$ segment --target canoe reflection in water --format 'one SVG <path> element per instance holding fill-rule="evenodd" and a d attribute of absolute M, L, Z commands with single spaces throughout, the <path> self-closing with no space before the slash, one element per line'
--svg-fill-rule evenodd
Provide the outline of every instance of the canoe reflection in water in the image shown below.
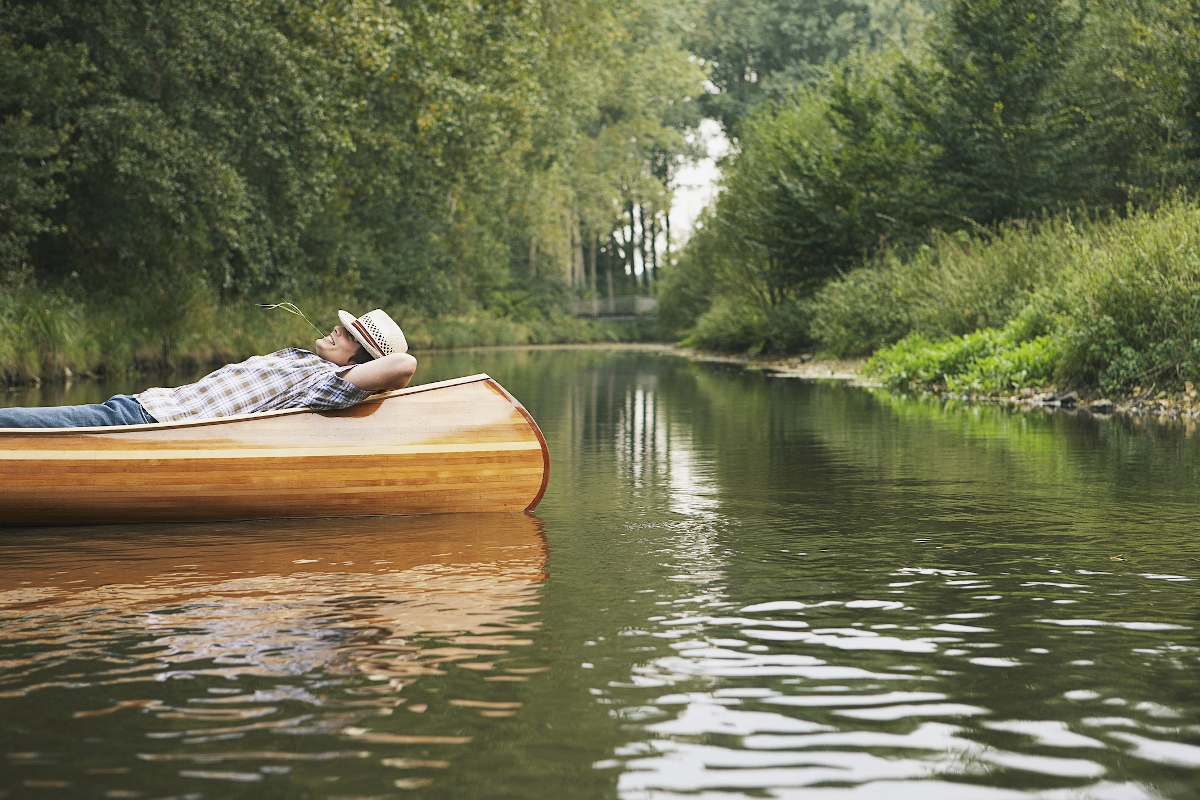
<path fill-rule="evenodd" d="M 521 704 L 503 695 L 544 669 L 532 662 L 531 636 L 539 627 L 536 605 L 545 574 L 547 551 L 540 519 L 520 513 L 242 523 L 225 525 L 156 525 L 11 533 L 0 539 L 0 717 L 28 720 L 21 751 L 81 752 L 83 737 L 99 737 L 124 750 L 122 764 L 196 758 L 178 747 L 234 738 L 279 758 L 304 758 L 301 753 L 281 754 L 279 736 L 262 741 L 265 734 L 333 734 L 336 747 L 411 743 L 456 744 L 469 738 L 432 734 L 461 731 L 461 718 L 449 732 L 433 712 L 510 717 Z M 412 684 L 432 675 L 450 675 L 430 714 L 394 716 L 404 708 L 425 711 L 412 695 Z"/>

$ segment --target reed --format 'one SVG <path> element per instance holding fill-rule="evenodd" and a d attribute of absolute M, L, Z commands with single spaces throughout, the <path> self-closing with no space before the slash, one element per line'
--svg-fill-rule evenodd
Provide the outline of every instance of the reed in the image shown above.
<path fill-rule="evenodd" d="M 338 324 L 335 313 L 338 307 L 356 307 L 362 303 L 339 296 L 311 296 L 266 305 L 243 301 L 221 302 L 202 286 L 184 288 L 162 309 L 133 296 L 83 303 L 58 290 L 41 287 L 29 278 L 12 279 L 0 293 L 0 383 L 11 385 L 60 380 L 74 376 L 109 376 L 210 368 L 289 346 L 311 349 L 314 338 Z M 521 320 L 485 314 L 440 318 L 414 316 L 402 307 L 388 307 L 388 312 L 401 324 L 412 349 L 425 350 L 481 346 L 642 340 L 649 333 L 638 325 L 591 321 L 557 313 L 547 317 Z M 300 309 L 325 310 L 311 321 Z"/>
<path fill-rule="evenodd" d="M 909 253 L 892 252 L 827 284 L 816 296 L 813 334 L 833 353 L 840 356 L 865 355 L 914 333 L 932 340 L 967 334 L 980 329 L 1001 327 L 1027 304 L 1034 291 L 1077 262 L 1080 243 L 1102 231 L 1110 222 L 1065 214 L 1033 224 L 1020 221 L 972 237 L 964 232 L 936 235 L 929 244 Z"/>
<path fill-rule="evenodd" d="M 65 376 L 74 371 L 83 371 L 95 352 L 94 343 L 88 335 L 83 308 L 61 292 L 43 291 L 26 276 L 14 276 L 0 290 L 0 380 L 8 384 L 34 382 L 44 376 Z"/>
<path fill-rule="evenodd" d="M 893 386 L 928 386 L 991 394 L 1050 384 L 1110 394 L 1144 391 L 1149 386 L 1173 392 L 1200 380 L 1200 207 L 1184 196 L 1153 212 L 1131 212 L 1126 218 L 1076 222 L 1066 216 L 1026 230 L 1001 233 L 991 241 L 977 244 L 943 243 L 941 252 L 880 268 L 871 275 L 848 276 L 823 294 L 836 303 L 819 311 L 818 327 L 847 350 L 871 346 L 863 331 L 875 330 L 879 346 L 867 368 Z M 894 324 L 883 337 L 882 325 L 870 321 L 871 313 Z M 980 306 L 968 317 L 968 302 Z"/>

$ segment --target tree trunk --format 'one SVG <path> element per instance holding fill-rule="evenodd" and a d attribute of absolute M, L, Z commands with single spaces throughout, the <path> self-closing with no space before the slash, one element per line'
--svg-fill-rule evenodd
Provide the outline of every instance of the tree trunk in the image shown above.
<path fill-rule="evenodd" d="M 658 230 L 657 223 L 657 213 L 651 208 L 650 223 L 650 236 L 649 245 L 650 265 L 652 282 L 656 285 L 659 277 L 658 270 L 657 235 Z"/>
<path fill-rule="evenodd" d="M 594 235 L 590 237 L 589 258 L 589 275 L 588 275 L 591 293 L 595 297 L 597 286 L 596 264 L 598 245 L 598 238 Z"/>
<path fill-rule="evenodd" d="M 634 251 L 636 240 L 636 232 L 633 200 L 628 200 L 626 206 L 626 210 L 629 220 L 629 234 L 625 249 L 626 272 L 633 280 L 636 286 L 637 278 L 635 269 L 636 265 L 634 255 Z"/>
<path fill-rule="evenodd" d="M 607 280 L 607 294 L 610 310 L 612 307 L 612 303 L 614 295 L 614 287 L 613 272 L 616 259 L 615 236 L 611 239 L 613 252 L 609 256 L 613 256 L 606 260 L 608 267 L 606 276 Z"/>
<path fill-rule="evenodd" d="M 583 246 L 583 241 L 578 220 L 573 217 L 571 228 L 571 240 L 573 253 L 570 285 L 574 288 L 583 286 L 585 282 L 585 274 Z"/>
<path fill-rule="evenodd" d="M 664 265 L 670 264 L 669 259 L 671 242 L 670 229 L 670 212 L 669 209 L 664 218 L 664 231 L 665 235 L 664 248 Z"/>
<path fill-rule="evenodd" d="M 642 268 L 642 284 L 644 288 L 648 288 L 651 279 L 650 270 L 650 266 L 648 258 L 648 250 L 646 216 L 646 207 L 639 203 L 637 207 L 638 211 L 639 229 L 640 233 L 638 243 L 639 254 L 641 258 Z"/>

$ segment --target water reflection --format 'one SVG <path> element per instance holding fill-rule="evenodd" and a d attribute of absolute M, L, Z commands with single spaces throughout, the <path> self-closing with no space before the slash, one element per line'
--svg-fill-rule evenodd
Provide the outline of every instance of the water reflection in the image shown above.
<path fill-rule="evenodd" d="M 717 518 L 718 494 L 711 468 L 697 451 L 690 426 L 672 417 L 670 402 L 658 395 L 656 373 L 648 372 L 639 375 L 636 382 L 625 388 L 614 425 L 614 449 L 619 467 L 626 476 L 627 484 L 638 492 L 648 493 L 649 487 L 666 488 L 666 511 L 682 518 L 674 527 L 671 542 L 672 555 L 678 570 L 670 579 L 709 585 L 723 577 L 714 526 L 710 524 Z"/>
<path fill-rule="evenodd" d="M 698 791 L 725 798 L 766 789 L 778 797 L 862 796 L 1007 797 L 1028 796 L 1009 787 L 1027 784 L 1038 797 L 1137 798 L 1161 796 L 1140 780 L 1105 781 L 1110 773 L 1133 773 L 1120 751 L 1155 765 L 1199 766 L 1195 714 L 1145 698 L 1163 696 L 1163 686 L 1140 686 L 1135 697 L 1077 687 L 1122 683 L 1124 675 L 1087 674 L 1096 661 L 1073 659 L 1075 647 L 1056 630 L 1105 628 L 1117 637 L 1191 632 L 1191 626 L 1171 622 L 1133 619 L 1037 618 L 1018 638 L 1029 647 L 1021 658 L 977 655 L 1012 646 L 1012 638 L 983 623 L 991 613 L 922 614 L 928 596 L 920 581 L 889 581 L 904 600 L 783 600 L 753 604 L 725 614 L 682 612 L 661 621 L 654 636 L 667 639 L 673 652 L 635 668 L 641 684 L 692 689 L 656 695 L 640 708 L 640 718 L 668 717 L 645 725 L 654 738 L 616 748 L 626 771 L 618 779 L 622 796 L 632 798 L 689 796 Z M 1031 583 L 1081 591 L 1089 584 L 1035 581 L 997 574 L 989 584 L 988 604 Z M 1149 655 L 1161 652 L 1115 638 L 1100 649 Z M 979 584 L 952 570 L 929 581 L 958 588 Z M 1121 708 L 1121 716 L 1088 716 L 1081 706 Z M 1165 638 L 1158 644 L 1176 655 L 1195 651 Z M 901 569 L 888 575 L 898 579 L 942 571 Z M 1061 718 L 1028 718 L 1029 711 Z M 1037 674 L 1020 669 L 1036 662 Z M 1085 646 L 1094 656 L 1096 642 Z"/>
<path fill-rule="evenodd" d="M 1200 440 L 1183 427 L 956 406 L 828 385 L 776 380 L 645 353 L 513 351 L 422 355 L 421 381 L 488 371 L 532 410 L 547 437 L 555 466 L 540 515 L 553 550 L 548 566 L 536 519 L 417 519 L 304 526 L 142 527 L 0 537 L 6 638 L 0 644 L 0 791 L 34 796 L 56 781 L 146 796 L 259 796 L 709 800 L 784 798 L 1129 800 L 1200 797 L 1200 547 L 1197 542 Z"/>
<path fill-rule="evenodd" d="M 701 536 L 720 567 L 687 573 L 700 590 L 673 597 L 638 633 L 663 641 L 670 650 L 631 665 L 629 677 L 609 682 L 603 694 L 616 719 L 637 723 L 646 734 L 618 747 L 597 768 L 619 767 L 618 792 L 624 798 L 711 797 L 947 797 L 1139 798 L 1189 796 L 1194 777 L 1167 775 L 1162 767 L 1200 767 L 1200 718 L 1186 688 L 1198 651 L 1190 592 L 1150 599 L 1193 580 L 1168 554 L 1189 551 L 1195 497 L 1159 493 L 1155 511 L 1122 505 L 1122 493 L 1093 483 L 1093 474 L 1114 469 L 1066 420 L 1016 420 L 1002 413 L 925 409 L 923 419 L 888 420 L 889 413 L 913 414 L 890 397 L 808 386 L 791 390 L 702 372 L 657 401 L 654 417 L 721 420 L 670 435 L 685 458 L 716 465 L 705 510 L 672 503 L 675 519 L 659 523 L 675 554 Z M 660 465 L 660 485 L 672 486 L 669 458 L 642 435 L 640 451 Z M 1154 544 L 1114 531 L 1112 522 L 1141 525 L 1154 521 Z M 1124 568 L 1123 550 L 1137 553 L 1141 568 Z M 1064 527 L 1084 536 L 1047 540 Z M 1098 704 L 1123 714 L 1097 715 Z M 1088 546 L 1103 538 L 1102 553 Z"/>
<path fill-rule="evenodd" d="M 824 595 L 670 614 L 651 635 L 668 640 L 673 652 L 634 668 L 642 686 L 673 687 L 640 706 L 641 718 L 668 717 L 644 726 L 655 737 L 615 749 L 626 771 L 619 778 L 621 795 L 630 798 L 690 797 L 696 791 L 727 799 L 768 790 L 773 797 L 947 797 L 1146 798 L 1189 794 L 1159 794 L 1145 778 L 1162 783 L 1161 767 L 1200 767 L 1200 727 L 1194 707 L 1164 704 L 1194 670 L 1194 631 L 1181 608 L 1151 620 L 1113 601 L 1146 575 L 1099 575 L 1081 569 L 1068 581 L 1041 581 L 1007 571 L 983 577 L 958 570 L 902 568 L 890 570 L 877 596 L 845 601 Z M 1074 617 L 1079 605 L 1060 606 L 1070 613 L 1051 617 L 1016 611 L 1004 601 L 1035 585 L 1042 593 L 1087 595 L 1076 601 L 1103 619 Z M 929 614 L 940 590 L 990 593 L 964 596 L 959 606 L 998 610 Z M 1151 684 L 1139 678 L 1163 669 L 1179 671 Z M 1105 635 L 1106 641 L 1078 640 L 1078 634 Z M 859 562 L 870 572 L 876 561 L 864 555 Z M 1120 715 L 1097 715 L 1106 706 Z"/>
<path fill-rule="evenodd" d="M 88 767 L 138 773 L 137 785 L 155 780 L 148 767 L 183 763 L 244 765 L 231 770 L 185 770 L 178 775 L 193 780 L 257 781 L 291 772 L 297 763 L 407 754 L 404 746 L 443 747 L 470 742 L 456 724 L 464 713 L 484 719 L 513 716 L 521 706 L 503 687 L 528 681 L 546 668 L 529 665 L 520 657 L 540 625 L 536 609 L 548 553 L 539 519 L 521 514 L 425 517 L 83 529 L 15 534 L 0 540 L 0 621 L 5 633 L 0 698 L 11 709 L 39 707 L 43 723 L 8 740 L 9 776 L 35 788 L 42 781 L 82 784 L 84 775 L 66 776 L 55 752 L 78 748 L 80 738 L 110 730 L 119 716 L 125 737 L 140 730 L 145 739 L 134 766 L 127 751 L 116 762 Z M 457 717 L 439 721 L 415 683 L 452 672 L 458 677 L 455 695 L 436 699 Z M 408 758 L 373 763 L 420 773 L 445 765 L 444 759 Z M 296 737 L 308 735 L 321 743 L 315 751 Z"/>

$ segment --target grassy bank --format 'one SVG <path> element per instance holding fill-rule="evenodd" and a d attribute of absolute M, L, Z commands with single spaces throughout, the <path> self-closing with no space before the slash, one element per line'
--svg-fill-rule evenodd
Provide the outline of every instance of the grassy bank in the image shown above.
<path fill-rule="evenodd" d="M 813 332 L 833 351 L 845 354 L 875 351 L 865 369 L 890 386 L 997 395 L 1053 386 L 1092 395 L 1129 396 L 1154 390 L 1187 394 L 1200 380 L 1200 210 L 1191 201 L 1179 200 L 1152 212 L 1138 212 L 1123 218 L 1079 221 L 1065 216 L 1036 225 L 1007 227 L 985 240 L 949 236 L 907 261 L 891 260 L 849 274 L 827 286 L 818 296 Z"/>
<path fill-rule="evenodd" d="M 922 247 L 888 252 L 830 281 L 810 297 L 794 298 L 778 306 L 791 327 L 806 326 L 804 333 L 787 337 L 801 346 L 763 348 L 773 318 L 754 307 L 739 308 L 720 299 L 684 329 L 684 343 L 706 350 L 743 353 L 807 351 L 835 359 L 869 358 L 862 371 L 891 388 L 942 391 L 964 395 L 1029 398 L 1037 392 L 1074 390 L 1085 397 L 1146 398 L 1165 393 L 1190 402 L 1200 381 L 1200 207 L 1182 196 L 1154 211 L 1130 211 L 1124 216 L 1056 215 L 1035 222 L 1021 221 L 986 230 L 935 235 Z"/>
<path fill-rule="evenodd" d="M 310 347 L 317 333 L 299 317 L 277 310 L 267 310 L 249 302 L 222 303 L 201 291 L 177 295 L 174 302 L 155 306 L 131 299 L 87 305 L 62 291 L 45 289 L 28 280 L 13 280 L 0 291 L 0 384 L 15 385 L 61 380 L 71 376 L 110 376 L 218 366 L 288 346 Z M 475 346 L 624 341 L 640 341 L 649 337 L 649 327 L 635 323 L 594 322 L 559 313 L 526 321 L 486 314 L 433 318 L 411 316 L 402 308 L 387 309 L 400 322 L 412 349 L 446 349 Z M 329 331 L 336 323 L 336 308 L 356 305 L 339 298 L 311 298 L 297 301 L 317 326 Z"/>
<path fill-rule="evenodd" d="M 967 233 L 937 234 L 921 247 L 887 252 L 830 281 L 813 294 L 777 305 L 792 327 L 807 325 L 805 334 L 789 337 L 801 346 L 763 348 L 773 319 L 756 307 L 739 307 L 720 298 L 683 330 L 685 343 L 707 350 L 744 353 L 805 351 L 829 358 L 868 358 L 862 372 L 889 387 L 970 396 L 1029 398 L 1049 392 L 1075 392 L 1085 400 L 1107 398 L 1125 403 L 1194 406 L 1200 381 L 1200 206 L 1182 196 L 1154 210 L 1130 210 L 1124 215 L 1061 214 Z"/>

